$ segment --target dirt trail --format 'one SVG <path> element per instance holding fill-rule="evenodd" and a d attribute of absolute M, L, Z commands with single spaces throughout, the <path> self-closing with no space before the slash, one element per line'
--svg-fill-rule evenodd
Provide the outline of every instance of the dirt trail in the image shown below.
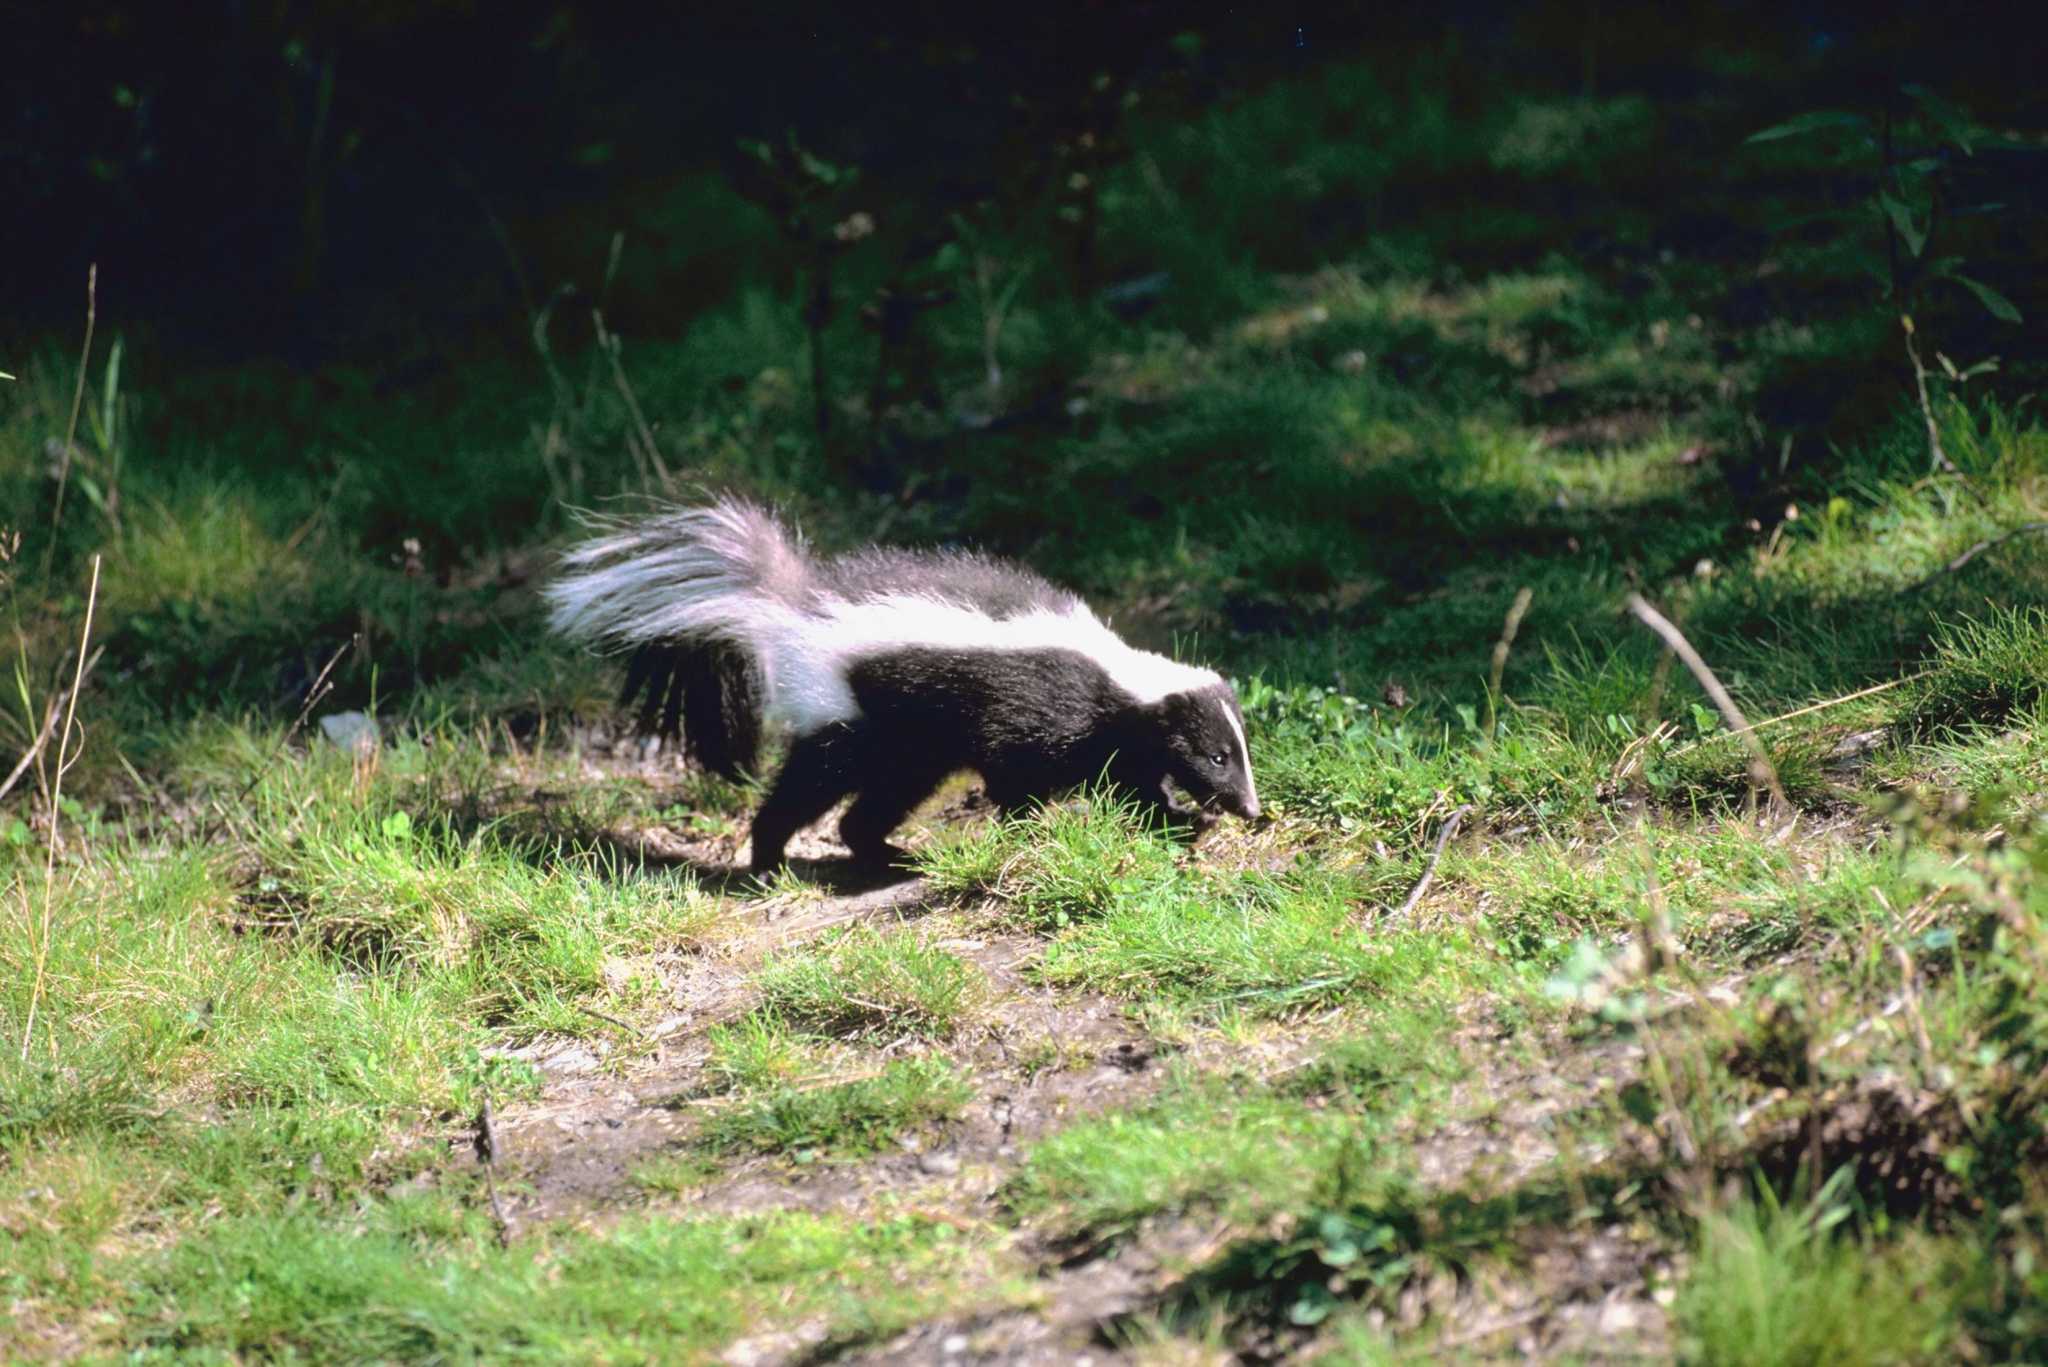
<path fill-rule="evenodd" d="M 851 884 L 822 823 L 792 846 L 804 890 L 735 904 L 708 948 L 664 963 L 669 1010 L 645 1036 L 612 1035 L 518 1051 L 544 1078 L 538 1097 L 504 1106 L 497 1120 L 497 1172 L 513 1233 L 542 1222 L 600 1225 L 626 1211 L 679 1202 L 693 1215 L 791 1210 L 855 1214 L 912 1210 L 970 1221 L 1003 1220 L 999 1198 L 1029 1143 L 1090 1114 L 1138 1106 L 1157 1093 L 1165 1074 L 1162 1046 L 1115 1000 L 1048 990 L 1028 973 L 1044 942 L 961 917 L 920 879 Z M 674 1194 L 650 1193 L 635 1174 L 669 1153 L 685 1153 L 702 1117 L 730 1101 L 707 1085 L 708 1031 L 752 1006 L 751 974 L 769 956 L 855 924 L 889 925 L 930 918 L 947 949 L 985 973 L 993 1005 L 945 1046 L 976 1094 L 944 1132 L 865 1159 L 795 1164 L 780 1156 L 725 1156 L 714 1173 Z M 730 1345 L 724 1360 L 749 1367 L 798 1362 L 1070 1364 L 1119 1362 L 1191 1282 L 1252 1235 L 1200 1214 L 1148 1220 L 1110 1241 L 1073 1241 L 1069 1231 L 1018 1229 L 1006 1253 L 1033 1281 L 1029 1304 L 998 1303 L 930 1320 L 877 1344 L 830 1344 L 821 1326 L 784 1326 Z M 1669 1324 L 1655 1287 L 1670 1284 L 1668 1255 L 1650 1233 L 1619 1220 L 1538 1228 L 1512 1258 L 1522 1276 L 1421 1280 L 1405 1290 L 1388 1327 L 1448 1324 L 1464 1352 L 1636 1361 L 1668 1350 Z M 1614 1109 L 1616 1092 L 1642 1072 L 1642 1045 L 1615 1036 L 1530 1042 L 1474 1022 L 1459 1037 L 1470 1073 L 1402 1143 L 1425 1190 L 1514 1192 L 1569 1159 L 1576 1168 L 1633 1156 L 1576 1151 L 1569 1136 L 1576 1113 Z M 734 837 L 694 838 L 656 829 L 619 837 L 620 848 L 650 863 L 693 867 L 710 887 L 736 887 Z M 1313 1056 L 1313 1031 L 1261 1048 L 1256 1071 L 1271 1076 Z M 1240 1046 L 1216 1041 L 1183 1052 L 1193 1065 L 1249 1066 Z M 1301 1337 L 1281 1331 L 1236 1346 L 1245 1361 L 1287 1355 Z"/>

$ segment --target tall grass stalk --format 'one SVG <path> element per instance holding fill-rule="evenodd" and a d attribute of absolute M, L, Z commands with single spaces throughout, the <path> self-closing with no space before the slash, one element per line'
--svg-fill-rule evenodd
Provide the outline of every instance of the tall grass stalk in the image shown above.
<path fill-rule="evenodd" d="M 49 828 L 42 902 L 39 923 L 29 913 L 24 895 L 24 922 L 35 926 L 33 955 L 35 968 L 29 1007 L 22 1032 L 21 1057 L 25 1063 L 29 1055 L 40 999 L 44 989 L 52 928 L 52 910 L 54 902 L 54 869 L 61 812 L 62 785 L 65 774 L 79 756 L 72 746 L 78 696 L 83 680 L 100 579 L 101 556 L 95 555 L 73 680 L 58 737 L 58 752 L 48 795 Z"/>

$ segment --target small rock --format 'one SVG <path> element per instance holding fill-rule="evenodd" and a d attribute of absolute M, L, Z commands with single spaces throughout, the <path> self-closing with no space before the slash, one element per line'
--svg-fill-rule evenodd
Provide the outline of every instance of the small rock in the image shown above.
<path fill-rule="evenodd" d="M 958 1356 L 964 1354 L 969 1346 L 969 1339 L 967 1335 L 956 1333 L 946 1337 L 942 1342 L 941 1347 L 943 1353 L 948 1356 Z"/>
<path fill-rule="evenodd" d="M 380 742 L 380 731 L 375 719 L 359 710 L 323 715 L 319 723 L 323 735 L 338 748 L 360 754 L 374 753 Z"/>
<path fill-rule="evenodd" d="M 924 1173 L 940 1176 L 952 1176 L 959 1172 L 961 1165 L 959 1158 L 951 1153 L 939 1152 L 931 1152 L 919 1156 L 918 1167 Z"/>
<path fill-rule="evenodd" d="M 1334 362 L 1334 368 L 1338 373 L 1346 375 L 1358 375 L 1366 370 L 1368 359 L 1366 353 L 1362 350 L 1354 349 L 1339 355 Z"/>
<path fill-rule="evenodd" d="M 1884 727 L 1845 735 L 1837 742 L 1829 753 L 1829 759 L 1835 761 L 1854 759 L 1880 747 L 1889 736 Z"/>

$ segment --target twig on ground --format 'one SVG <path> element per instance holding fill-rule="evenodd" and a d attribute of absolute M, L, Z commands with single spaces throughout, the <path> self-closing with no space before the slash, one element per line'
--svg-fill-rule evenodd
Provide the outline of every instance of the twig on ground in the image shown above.
<path fill-rule="evenodd" d="M 1432 884 L 1438 864 L 1449 840 L 1456 832 L 1463 820 L 1472 810 L 1472 804 L 1464 804 L 1452 811 L 1444 822 L 1422 875 L 1401 905 L 1387 919 L 1398 920 L 1406 917 L 1420 901 Z"/>
<path fill-rule="evenodd" d="M 1626 601 L 1630 612 L 1652 630 L 1688 668 L 1721 712 L 1731 731 L 1743 739 L 1750 753 L 1753 783 L 1766 788 L 1776 803 L 1785 806 L 1789 804 L 1768 754 L 1753 733 L 1753 729 L 1711 669 L 1680 631 L 1639 594 L 1631 592 Z"/>
<path fill-rule="evenodd" d="M 1960 570 L 1982 553 L 2017 537 L 2048 531 L 2048 521 L 2038 521 L 2019 525 L 2000 534 L 1980 541 L 1946 564 L 1900 591 L 1903 595 L 1918 592 L 1945 576 Z"/>
<path fill-rule="evenodd" d="M 499 1151 L 490 1096 L 487 1090 L 482 1099 L 474 1142 L 475 1151 L 485 1173 L 488 1199 L 495 1224 L 500 1248 L 509 1247 L 511 1236 L 511 1222 L 503 1207 L 495 1181 L 495 1162 Z"/>
<path fill-rule="evenodd" d="M 601 1021 L 608 1023 L 635 1036 L 641 1036 L 643 1032 L 622 1019 L 581 1004 L 575 1004 L 574 1009 Z"/>
<path fill-rule="evenodd" d="M 1438 1339 L 1435 1345 L 1436 1351 L 1442 1352 L 1480 1342 L 1495 1335 L 1523 1327 L 1540 1320 L 1554 1311 L 1554 1305 L 1544 1304 L 1510 1314 L 1491 1318 Z"/>

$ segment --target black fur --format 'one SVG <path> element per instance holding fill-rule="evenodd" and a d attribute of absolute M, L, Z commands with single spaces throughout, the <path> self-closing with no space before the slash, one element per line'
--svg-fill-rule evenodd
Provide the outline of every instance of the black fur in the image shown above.
<path fill-rule="evenodd" d="M 759 686 L 744 653 L 731 643 L 715 640 L 704 642 L 656 642 L 638 646 L 630 657 L 619 705 L 628 707 L 641 698 L 639 730 L 685 744 L 685 753 L 709 770 L 734 781 L 752 776 L 757 769 L 761 739 Z"/>
<path fill-rule="evenodd" d="M 895 856 L 887 835 L 952 772 L 971 768 L 983 777 L 990 800 L 1006 815 L 1023 811 L 1035 802 L 1103 776 L 1167 821 L 1203 825 L 1204 812 L 1175 801 L 1170 784 L 1177 784 L 1202 803 L 1247 816 L 1258 815 L 1234 738 L 1217 705 L 1238 707 L 1227 683 L 1141 705 L 1120 692 L 1099 664 L 1068 650 L 989 652 L 912 649 L 870 656 L 848 672 L 862 716 L 798 738 L 753 825 L 753 864 L 759 870 L 780 864 L 788 838 L 849 794 L 859 794 L 840 822 L 840 836 L 859 859 L 880 862 Z"/>
<path fill-rule="evenodd" d="M 778 866 L 793 833 L 851 794 L 839 832 L 859 859 L 879 862 L 895 855 L 886 838 L 949 774 L 966 768 L 979 772 L 996 807 L 1009 814 L 1101 776 L 1168 822 L 1204 827 L 1218 810 L 1253 818 L 1259 814 L 1236 696 L 1227 683 L 1206 671 L 1186 670 L 1187 689 L 1146 703 L 1125 690 L 1112 670 L 1173 668 L 1161 661 L 1136 661 L 1104 632 L 1078 598 L 1021 567 L 967 552 L 870 549 L 831 559 L 813 558 L 796 535 L 755 505 L 728 498 L 703 509 L 671 508 L 647 520 L 601 523 L 609 535 L 571 553 L 570 570 L 551 587 L 559 630 L 631 649 L 623 702 L 640 702 L 642 727 L 680 739 L 701 764 L 728 777 L 750 774 L 757 765 L 763 715 L 775 712 L 764 651 L 805 649 L 807 625 L 841 605 L 903 595 L 945 602 L 1000 622 L 1038 613 L 1075 620 L 1074 646 L 891 645 L 829 656 L 853 698 L 844 720 L 803 724 L 754 821 L 751 854 L 756 870 Z"/>

